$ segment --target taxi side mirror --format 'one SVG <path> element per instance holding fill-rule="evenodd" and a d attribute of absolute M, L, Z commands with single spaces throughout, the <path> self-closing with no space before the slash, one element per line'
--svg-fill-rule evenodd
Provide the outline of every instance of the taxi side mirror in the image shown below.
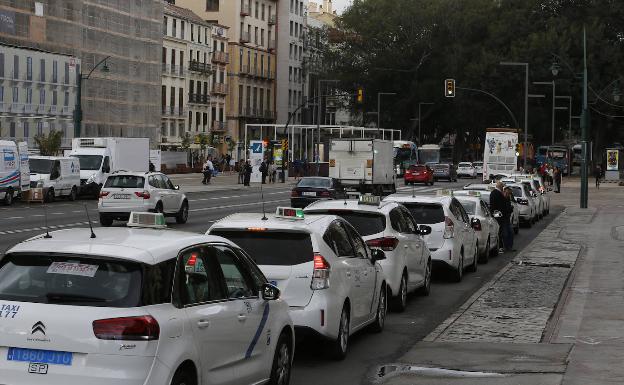
<path fill-rule="evenodd" d="M 371 249 L 371 259 L 373 263 L 378 261 L 386 259 L 386 255 L 385 254 L 382 250 L 378 249 Z"/>
<path fill-rule="evenodd" d="M 174 190 L 179 190 L 180 189 L 179 185 L 174 185 Z"/>
<path fill-rule="evenodd" d="M 429 226 L 425 225 L 420 225 L 419 228 L 418 233 L 421 235 L 427 235 L 431 234 L 432 230 L 433 229 Z"/>
<path fill-rule="evenodd" d="M 263 284 L 263 285 L 261 289 L 262 293 L 262 298 L 267 301 L 270 301 L 279 299 L 281 294 L 280 290 L 275 286 L 271 284 L 267 283 Z"/>

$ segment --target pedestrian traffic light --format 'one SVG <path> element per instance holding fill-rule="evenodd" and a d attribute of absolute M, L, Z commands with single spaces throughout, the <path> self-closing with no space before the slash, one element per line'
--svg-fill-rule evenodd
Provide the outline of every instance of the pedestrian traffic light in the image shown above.
<path fill-rule="evenodd" d="M 363 90 L 362 88 L 358 88 L 357 90 L 357 94 L 356 99 L 357 103 L 359 104 L 363 103 Z"/>
<path fill-rule="evenodd" d="M 453 79 L 446 79 L 445 82 L 445 96 L 450 98 L 454 98 L 455 96 L 455 80 Z"/>

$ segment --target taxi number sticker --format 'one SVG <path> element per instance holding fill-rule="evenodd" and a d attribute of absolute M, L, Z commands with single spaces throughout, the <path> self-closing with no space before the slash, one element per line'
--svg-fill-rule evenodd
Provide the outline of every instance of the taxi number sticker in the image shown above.
<path fill-rule="evenodd" d="M 47 273 L 54 274 L 77 275 L 75 276 L 93 277 L 96 273 L 99 266 L 97 265 L 84 264 L 69 262 L 53 262 L 47 270 Z"/>

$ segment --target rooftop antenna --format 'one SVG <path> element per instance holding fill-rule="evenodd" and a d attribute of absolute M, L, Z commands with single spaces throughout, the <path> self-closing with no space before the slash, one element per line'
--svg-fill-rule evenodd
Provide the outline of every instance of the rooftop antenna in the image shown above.
<path fill-rule="evenodd" d="M 90 219 L 89 212 L 88 214 L 88 209 L 86 204 L 84 204 L 85 211 L 87 216 L 88 222 L 90 229 L 91 233 L 90 237 L 91 239 L 96 238 L 96 236 L 93 230 L 92 223 Z"/>
<path fill-rule="evenodd" d="M 53 237 L 49 234 L 49 231 L 47 217 L 47 207 L 45 203 L 43 204 L 44 214 L 44 218 L 46 231 L 46 235 L 44 237 L 45 239 L 49 239 Z"/>
<path fill-rule="evenodd" d="M 415 186 L 413 182 L 411 183 L 412 189 L 412 198 L 415 198 Z"/>
<path fill-rule="evenodd" d="M 263 217 L 262 216 L 261 220 L 267 220 L 269 219 L 266 217 L 265 207 L 265 204 L 263 192 L 263 187 L 261 182 L 260 188 L 261 194 L 262 207 Z"/>

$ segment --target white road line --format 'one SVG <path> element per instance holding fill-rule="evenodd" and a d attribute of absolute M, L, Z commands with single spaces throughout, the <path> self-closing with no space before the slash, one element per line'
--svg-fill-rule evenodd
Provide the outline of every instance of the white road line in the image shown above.
<path fill-rule="evenodd" d="M 64 215 L 67 213 L 57 212 L 55 213 L 51 213 L 51 215 Z"/>
<path fill-rule="evenodd" d="M 11 234 L 22 233 L 27 232 L 42 231 L 46 229 L 45 227 L 34 227 L 36 228 L 20 229 L 12 230 L 0 231 L 0 235 L 6 235 Z M 85 221 L 86 222 L 80 222 L 69 224 L 65 224 L 48 226 L 48 229 L 61 229 L 70 227 L 74 227 L 87 225 L 90 223 Z M 97 224 L 100 222 L 92 221 L 93 224 Z"/>
<path fill-rule="evenodd" d="M 190 202 L 208 201 L 215 200 L 219 200 L 235 198 L 239 198 L 253 196 L 260 196 L 260 195 L 259 191 L 258 194 L 252 194 L 236 195 L 230 196 L 214 197 L 206 198 L 192 199 L 188 201 Z M 282 194 L 285 192 L 290 191 L 290 189 L 288 190 L 284 190 L 276 192 L 264 193 L 265 197 L 267 195 L 271 195 Z"/>
<path fill-rule="evenodd" d="M 191 212 L 204 211 L 209 211 L 223 209 L 228 208 L 243 207 L 248 206 L 261 205 L 262 203 L 261 201 L 257 201 L 259 202 L 255 202 L 240 204 L 232 205 L 218 206 L 202 208 L 188 210 Z M 287 199 L 281 199 L 283 200 L 278 200 L 266 201 L 263 203 L 267 204 L 273 203 L 288 202 L 291 200 Z"/>
<path fill-rule="evenodd" d="M 25 217 L 19 216 L 16 216 L 12 217 L 4 218 L 7 220 L 19 219 L 23 219 Z"/>

